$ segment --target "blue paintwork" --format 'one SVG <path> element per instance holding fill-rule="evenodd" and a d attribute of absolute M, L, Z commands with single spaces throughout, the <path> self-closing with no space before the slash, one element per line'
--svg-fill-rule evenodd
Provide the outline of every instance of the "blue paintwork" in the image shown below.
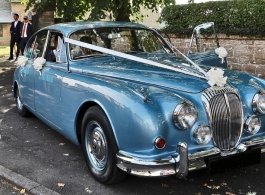
<path fill-rule="evenodd" d="M 102 108 L 108 117 L 115 135 L 119 149 L 130 155 L 143 159 L 161 159 L 176 154 L 178 142 L 186 142 L 191 153 L 214 147 L 212 142 L 202 146 L 195 143 L 192 138 L 192 130 L 201 124 L 209 124 L 205 109 L 201 99 L 202 91 L 209 87 L 207 80 L 168 70 L 111 56 L 97 58 L 87 58 L 60 64 L 47 61 L 44 68 L 39 72 L 33 68 L 32 63 L 28 63 L 24 68 L 18 67 L 14 74 L 14 84 L 19 86 L 22 101 L 27 108 L 43 121 L 78 145 L 80 144 L 78 134 L 80 121 L 78 117 L 83 105 L 97 104 Z M 238 89 L 243 105 L 245 119 L 253 113 L 251 104 L 254 94 L 265 87 L 265 81 L 243 73 L 225 69 L 225 76 L 228 76 L 228 84 Z M 175 127 L 172 120 L 172 113 L 177 104 L 185 100 L 192 102 L 198 110 L 198 119 L 192 128 L 184 131 Z M 147 28 L 143 25 L 128 23 L 102 22 L 80 22 L 76 23 L 59 24 L 44 28 L 62 31 L 67 38 L 74 31 L 81 29 L 114 26 L 125 26 Z M 156 60 L 162 62 L 166 59 L 165 63 L 169 63 L 181 66 L 185 61 L 177 59 L 173 54 L 164 54 L 160 56 L 156 56 Z M 262 128 L 258 134 L 251 136 L 243 132 L 242 141 L 265 134 L 265 116 L 260 116 L 262 121 Z M 159 136 L 164 137 L 167 143 L 165 149 L 159 150 L 154 147 L 154 140 Z M 67 64 L 73 72 L 68 73 Z M 137 56 L 146 58 L 145 53 Z M 146 103 L 143 97 L 148 97 Z M 205 70 L 210 68 L 205 66 Z"/>
<path fill-rule="evenodd" d="M 206 65 L 214 67 L 223 68 L 228 68 L 227 61 L 227 60 L 225 57 L 223 63 L 222 60 L 219 58 L 218 57 L 214 50 L 211 50 L 209 51 L 194 54 L 190 54 L 188 57 L 195 62 L 199 64 Z"/>

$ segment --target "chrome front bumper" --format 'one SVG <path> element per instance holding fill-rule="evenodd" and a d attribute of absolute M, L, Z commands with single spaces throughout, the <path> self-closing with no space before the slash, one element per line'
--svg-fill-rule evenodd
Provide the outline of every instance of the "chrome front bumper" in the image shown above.
<path fill-rule="evenodd" d="M 158 176 L 175 175 L 180 178 L 185 178 L 189 171 L 205 168 L 206 164 L 204 158 L 215 155 L 220 154 L 220 156 L 226 156 L 245 152 L 249 147 L 254 146 L 260 146 L 262 154 L 265 150 L 265 135 L 264 137 L 256 138 L 242 143 L 238 145 L 238 146 L 234 151 L 227 153 L 222 152 L 221 150 L 215 147 L 208 150 L 203 151 L 191 154 L 188 154 L 188 148 L 187 144 L 183 142 L 178 144 L 178 157 L 171 157 L 164 159 L 154 160 L 150 160 L 138 159 L 127 155 L 121 152 L 117 153 L 117 160 L 118 158 L 117 166 L 124 171 L 131 174 L 141 176 L 151 176 L 153 177 Z"/>

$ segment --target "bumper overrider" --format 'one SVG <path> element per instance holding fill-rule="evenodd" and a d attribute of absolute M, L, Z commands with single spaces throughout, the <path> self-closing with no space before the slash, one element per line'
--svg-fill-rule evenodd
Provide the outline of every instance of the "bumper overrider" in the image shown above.
<path fill-rule="evenodd" d="M 205 159 L 209 157 L 215 156 L 219 156 L 221 159 L 226 157 L 245 153 L 258 148 L 261 153 L 265 152 L 265 136 L 253 139 L 252 139 L 239 144 L 236 149 L 231 152 L 227 153 L 222 152 L 219 148 L 214 147 L 210 149 L 191 154 L 188 153 L 188 148 L 187 144 L 183 142 L 178 144 L 178 155 L 175 157 L 171 157 L 163 159 L 155 160 L 150 160 L 135 158 L 127 155 L 121 152 L 117 153 L 117 166 L 124 171 L 133 175 L 154 177 L 159 176 L 175 175 L 179 178 L 185 178 L 189 171 L 205 168 L 207 167 L 207 163 Z"/>

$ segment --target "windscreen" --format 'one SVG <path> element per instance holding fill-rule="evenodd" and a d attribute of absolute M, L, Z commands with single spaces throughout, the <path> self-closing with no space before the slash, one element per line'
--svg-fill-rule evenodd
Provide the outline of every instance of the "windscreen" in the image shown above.
<path fill-rule="evenodd" d="M 75 32 L 71 34 L 70 39 L 72 39 L 80 41 L 98 46 L 114 50 L 120 52 L 127 53 L 131 54 L 144 52 L 149 53 L 170 53 L 171 51 L 167 44 L 165 42 L 155 31 L 147 29 L 125 28 L 99 28 L 95 29 L 90 29 L 80 30 Z M 82 58 L 88 56 L 93 56 L 104 55 L 103 53 L 85 48 L 72 44 L 70 44 L 71 57 L 74 59 Z"/>

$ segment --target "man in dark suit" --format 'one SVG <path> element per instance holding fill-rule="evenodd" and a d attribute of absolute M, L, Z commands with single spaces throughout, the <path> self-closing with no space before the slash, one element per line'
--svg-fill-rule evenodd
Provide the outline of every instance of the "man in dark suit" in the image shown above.
<path fill-rule="evenodd" d="M 10 58 L 9 56 L 8 60 L 12 60 L 13 58 L 13 50 L 15 43 L 17 47 L 16 56 L 16 60 L 19 54 L 19 44 L 21 35 L 20 34 L 20 27 L 22 23 L 22 22 L 18 20 L 19 18 L 19 16 L 16 12 L 13 16 L 14 20 L 11 24 L 10 31 L 11 36 L 10 47 Z"/>
<path fill-rule="evenodd" d="M 19 48 L 22 55 L 23 55 L 25 47 L 27 43 L 27 42 L 32 35 L 32 25 L 30 24 L 27 16 L 24 16 L 23 19 L 24 21 L 23 22 L 20 26 L 20 32 L 21 38 Z"/>

